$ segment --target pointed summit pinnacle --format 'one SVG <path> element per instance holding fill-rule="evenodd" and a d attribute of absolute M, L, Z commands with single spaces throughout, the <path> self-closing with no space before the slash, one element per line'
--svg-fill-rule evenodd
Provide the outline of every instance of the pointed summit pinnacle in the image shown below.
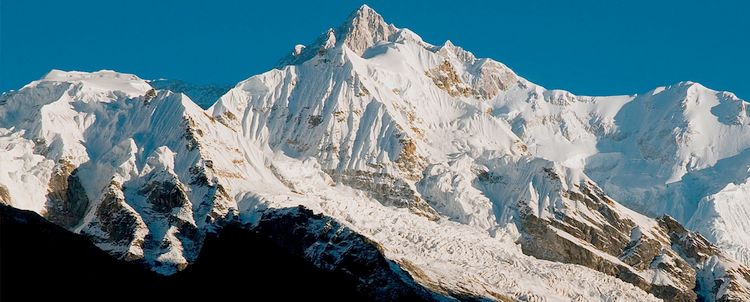
<path fill-rule="evenodd" d="M 394 26 L 386 23 L 381 15 L 367 5 L 363 5 L 351 13 L 344 23 L 336 29 L 330 29 L 319 37 L 314 43 L 304 48 L 298 47 L 289 55 L 281 60 L 278 66 L 282 66 L 304 62 L 328 50 L 337 46 L 345 45 L 351 50 L 360 56 L 369 48 L 380 42 L 386 41 L 390 41 L 391 37 L 400 30 Z"/>
<path fill-rule="evenodd" d="M 379 42 L 386 41 L 398 30 L 395 26 L 386 23 L 381 15 L 367 5 L 363 5 L 351 14 L 347 20 L 337 31 L 337 40 L 341 41 L 357 54 L 361 55 L 365 50 Z"/>
<path fill-rule="evenodd" d="M 362 4 L 355 12 L 357 13 L 361 12 L 366 11 L 372 12 L 377 14 L 373 9 L 366 4 Z"/>
<path fill-rule="evenodd" d="M 384 23 L 382 16 L 373 9 L 365 4 L 364 4 L 350 14 L 345 23 L 345 25 L 351 25 L 356 22 L 367 21 L 375 19 L 371 21 L 378 21 Z"/>

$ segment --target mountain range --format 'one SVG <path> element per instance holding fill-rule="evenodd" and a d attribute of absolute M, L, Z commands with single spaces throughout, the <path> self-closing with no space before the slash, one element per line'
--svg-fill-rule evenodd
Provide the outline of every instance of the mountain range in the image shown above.
<path fill-rule="evenodd" d="M 0 203 L 32 212 L 88 241 L 111 256 L 165 276 L 185 275 L 198 260 L 205 242 L 226 230 L 242 230 L 264 237 L 264 242 L 336 280 L 350 280 L 356 294 L 375 300 L 622 301 L 750 301 L 750 107 L 732 93 L 711 90 L 695 82 L 682 82 L 630 96 L 578 96 L 564 90 L 551 90 L 527 81 L 502 63 L 476 56 L 448 41 L 440 45 L 430 44 L 408 29 L 396 27 L 365 5 L 307 45 L 297 45 L 273 70 L 246 79 L 233 87 L 199 86 L 168 80 L 146 81 L 134 75 L 107 70 L 87 72 L 53 70 L 40 79 L 0 97 Z M 3 209 L 4 221 L 22 214 Z M 236 264 L 244 259 L 226 259 L 228 267 Z"/>

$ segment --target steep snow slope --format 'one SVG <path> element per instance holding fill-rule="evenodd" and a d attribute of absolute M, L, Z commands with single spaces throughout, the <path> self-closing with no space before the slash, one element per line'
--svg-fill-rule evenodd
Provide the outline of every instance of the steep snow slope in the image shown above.
<path fill-rule="evenodd" d="M 744 230 L 750 229 L 750 222 L 747 218 L 750 213 L 750 207 L 747 203 L 750 192 L 750 179 L 746 179 L 743 183 L 735 184 L 730 182 L 719 191 L 701 199 L 695 212 L 689 221 L 688 226 L 704 235 L 719 247 L 727 251 L 740 261 L 744 263 L 750 263 L 750 237 Z"/>
<path fill-rule="evenodd" d="M 307 47 L 300 46 L 275 69 L 245 80 L 230 90 L 205 112 L 184 95 L 154 88 L 135 76 L 106 71 L 91 73 L 53 71 L 47 77 L 0 97 L 0 151 L 0 158 L 10 162 L 0 175 L 0 200 L 44 214 L 50 220 L 90 237 L 99 247 L 122 259 L 144 262 L 158 272 L 169 275 L 194 261 L 206 233 L 233 222 L 259 228 L 279 209 L 305 207 L 335 220 L 312 219 L 297 227 L 314 238 L 299 248 L 310 262 L 321 268 L 335 269 L 362 247 L 353 231 L 378 244 L 378 252 L 394 263 L 382 274 L 406 275 L 441 298 L 477 296 L 502 300 L 676 300 L 750 300 L 750 271 L 669 217 L 650 219 L 615 202 L 621 198 L 644 213 L 670 213 L 684 222 L 697 212 L 689 224 L 735 254 L 743 252 L 744 239 L 728 231 L 745 227 L 740 213 L 747 171 L 734 164 L 744 162 L 745 141 L 730 140 L 747 134 L 745 103 L 726 93 L 716 93 L 689 82 L 633 97 L 579 97 L 563 91 L 550 91 L 525 80 L 497 61 L 478 58 L 449 42 L 434 47 L 412 32 L 389 24 L 365 5 L 338 28 L 329 30 Z M 673 194 L 673 203 L 648 203 L 655 194 Z M 718 117 L 695 122 L 707 109 Z M 653 111 L 638 115 L 639 107 Z"/>
<path fill-rule="evenodd" d="M 659 89 L 635 98 L 621 109 L 614 118 L 617 126 L 614 135 L 600 139 L 598 144 L 599 154 L 590 159 L 589 170 L 612 194 L 646 212 L 653 213 L 668 213 L 683 221 L 689 220 L 699 201 L 707 192 L 681 192 L 681 196 L 669 198 L 657 204 L 646 201 L 663 193 L 656 186 L 663 186 L 685 180 L 689 173 L 713 167 L 720 160 L 736 156 L 750 147 L 750 124 L 748 120 L 747 103 L 728 93 L 722 93 L 710 90 L 696 83 L 684 82 L 673 86 Z M 617 164 L 607 172 L 607 178 L 596 171 L 604 160 L 608 165 Z M 722 179 L 717 182 L 722 186 L 727 184 L 727 179 Z M 706 185 L 715 185 L 707 179 Z"/>

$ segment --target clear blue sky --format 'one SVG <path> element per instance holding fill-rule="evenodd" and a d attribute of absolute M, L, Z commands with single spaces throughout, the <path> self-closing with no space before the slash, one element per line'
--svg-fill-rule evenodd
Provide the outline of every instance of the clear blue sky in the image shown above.
<path fill-rule="evenodd" d="M 388 22 L 411 29 L 433 44 L 440 44 L 448 39 L 481 57 L 491 57 L 504 63 L 528 79 L 549 88 L 560 88 L 587 95 L 632 94 L 684 80 L 698 81 L 711 88 L 733 91 L 746 100 L 750 99 L 750 0 L 683 1 L 409 1 L 396 1 L 366 1 L 369 5 L 382 14 Z M 199 83 L 234 83 L 269 69 L 298 43 L 309 43 L 327 28 L 338 26 L 362 1 L 249 1 L 158 1 L 0 0 L 0 91 L 16 89 L 53 69 L 90 71 L 108 69 L 137 74 L 143 78 L 174 78 Z"/>

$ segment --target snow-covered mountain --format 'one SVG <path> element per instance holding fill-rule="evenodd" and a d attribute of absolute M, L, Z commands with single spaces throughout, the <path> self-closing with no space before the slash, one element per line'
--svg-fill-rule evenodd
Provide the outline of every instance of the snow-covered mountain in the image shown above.
<path fill-rule="evenodd" d="M 543 88 L 522 78 L 500 62 L 481 59 L 449 42 L 432 46 L 411 31 L 388 24 L 375 11 L 364 5 L 339 26 L 328 30 L 308 46 L 298 45 L 275 69 L 240 82 L 204 111 L 177 85 L 144 81 L 133 75 L 107 71 L 89 73 L 56 71 L 0 98 L 0 200 L 15 207 L 36 211 L 51 221 L 88 237 L 100 248 L 123 260 L 141 262 L 161 274 L 173 274 L 195 261 L 205 236 L 230 223 L 277 236 L 280 245 L 326 271 L 345 270 L 361 282 L 360 290 L 375 297 L 414 297 L 429 300 L 482 298 L 505 301 L 563 300 L 586 301 L 693 301 L 750 301 L 750 215 L 749 162 L 750 133 L 747 103 L 728 92 L 717 92 L 688 81 L 635 96 L 587 97 Z"/>
<path fill-rule="evenodd" d="M 750 159 L 747 155 L 750 145 L 750 123 L 748 119 L 748 103 L 729 92 L 716 92 L 694 82 L 683 82 L 667 87 L 660 87 L 642 95 L 611 97 L 580 97 L 561 92 L 556 96 L 550 95 L 540 101 L 522 102 L 509 98 L 496 103 L 493 108 L 500 118 L 507 120 L 536 156 L 559 162 L 570 167 L 581 168 L 612 197 L 632 209 L 651 216 L 667 214 L 702 234 L 746 264 L 750 258 L 747 218 L 750 195 L 742 194 L 742 187 L 750 176 Z"/>

